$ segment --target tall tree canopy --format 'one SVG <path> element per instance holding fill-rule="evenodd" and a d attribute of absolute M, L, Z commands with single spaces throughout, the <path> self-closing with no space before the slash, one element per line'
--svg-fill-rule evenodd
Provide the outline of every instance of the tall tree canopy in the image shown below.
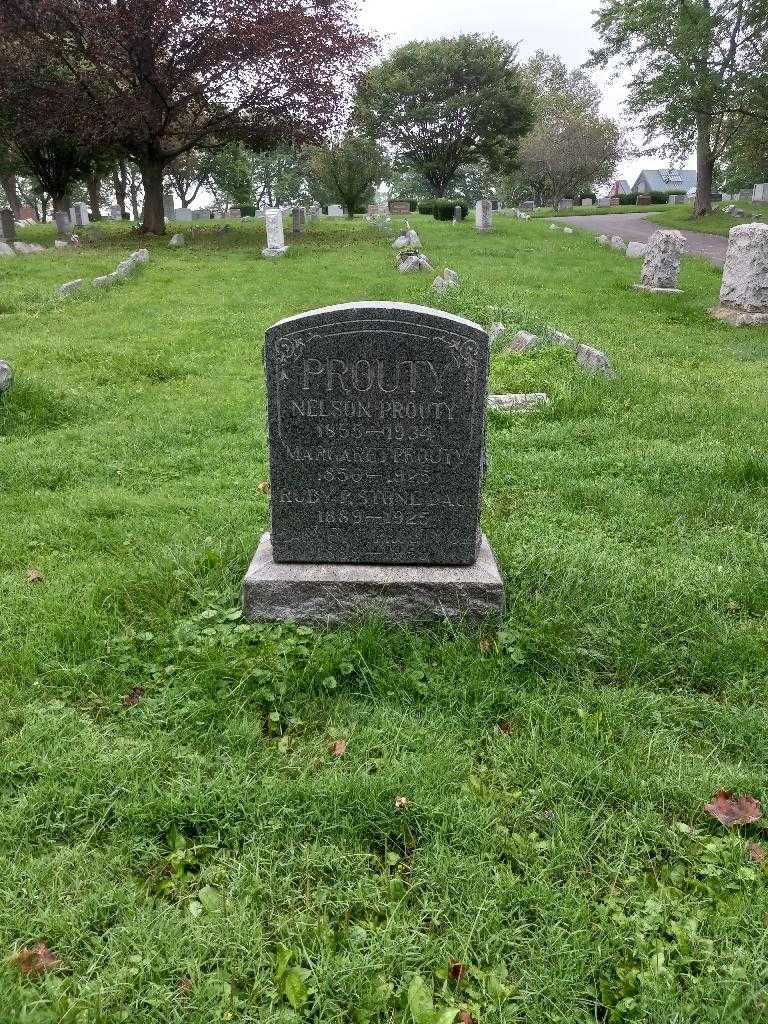
<path fill-rule="evenodd" d="M 617 66 L 634 72 L 629 85 L 628 111 L 640 118 L 646 133 L 646 144 L 667 155 L 685 156 L 695 147 L 698 178 L 695 211 L 698 216 L 710 212 L 715 165 L 744 125 L 757 115 L 751 100 L 758 82 L 768 76 L 768 0 L 600 0 L 595 27 L 603 44 L 592 53 L 591 63 L 603 66 L 615 60 Z"/>
<path fill-rule="evenodd" d="M 0 9 L 0 66 L 5 65 L 5 46 L 18 39 L 31 40 L 57 64 L 57 72 L 88 104 L 87 124 L 108 132 L 115 147 L 137 161 L 145 187 L 144 230 L 163 232 L 163 175 L 168 163 L 192 149 L 214 147 L 236 137 L 268 146 L 283 138 L 317 141 L 336 121 L 341 96 L 373 42 L 356 25 L 351 0 L 160 0 L 4 0 Z M 80 122 L 61 123 L 76 137 Z"/>
<path fill-rule="evenodd" d="M 343 205 L 349 218 L 353 217 L 356 209 L 372 196 L 375 185 L 381 181 L 388 171 L 388 163 L 379 145 L 371 140 L 349 136 L 339 142 L 327 146 L 310 148 L 307 153 L 307 167 L 310 180 L 316 186 L 313 191 L 328 201 L 336 201 Z"/>
<path fill-rule="evenodd" d="M 530 106 L 522 86 L 516 47 L 496 37 L 473 34 L 427 42 L 411 42 L 397 49 L 388 59 L 364 73 L 359 84 L 355 112 L 356 119 L 370 137 L 389 144 L 399 158 L 423 176 L 436 196 L 444 196 L 460 166 L 484 158 L 493 171 L 513 167 L 519 139 L 532 125 Z"/>
<path fill-rule="evenodd" d="M 622 153 L 622 142 L 620 130 L 614 120 L 599 115 L 600 91 L 583 69 L 569 69 L 558 56 L 538 51 L 524 67 L 523 72 L 529 84 L 535 116 L 534 127 L 521 143 L 519 180 L 527 186 L 540 202 L 555 202 L 563 197 L 575 197 L 606 181 L 613 173 Z"/>

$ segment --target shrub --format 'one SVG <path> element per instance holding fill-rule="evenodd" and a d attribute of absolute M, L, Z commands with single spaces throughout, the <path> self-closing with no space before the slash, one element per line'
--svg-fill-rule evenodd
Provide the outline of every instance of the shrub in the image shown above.
<path fill-rule="evenodd" d="M 251 216 L 251 217 L 255 216 L 256 212 L 256 207 L 253 205 L 241 205 L 239 208 L 241 213 L 241 217 Z"/>
<path fill-rule="evenodd" d="M 434 210 L 434 200 L 426 200 L 418 203 L 417 208 L 419 213 L 429 215 L 433 214 Z"/>
<path fill-rule="evenodd" d="M 435 199 L 434 204 L 433 215 L 435 219 L 444 221 L 451 220 L 453 217 L 455 207 L 459 206 L 461 210 L 461 217 L 462 221 L 467 215 L 468 211 L 468 206 L 463 200 L 449 199 Z"/>
<path fill-rule="evenodd" d="M 637 205 L 637 193 L 630 193 L 626 194 L 619 195 L 619 205 L 626 206 L 633 205 Z"/>

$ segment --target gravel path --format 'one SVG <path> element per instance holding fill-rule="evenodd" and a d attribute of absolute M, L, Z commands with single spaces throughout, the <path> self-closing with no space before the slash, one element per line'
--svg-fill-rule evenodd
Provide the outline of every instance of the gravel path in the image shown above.
<path fill-rule="evenodd" d="M 565 217 L 552 218 L 557 222 L 597 234 L 618 235 L 626 241 L 647 241 L 651 234 L 664 225 L 647 219 L 645 214 L 625 214 Z M 723 267 L 727 250 L 727 237 L 688 231 L 682 231 L 688 241 L 688 254 L 708 257 L 716 266 Z"/>

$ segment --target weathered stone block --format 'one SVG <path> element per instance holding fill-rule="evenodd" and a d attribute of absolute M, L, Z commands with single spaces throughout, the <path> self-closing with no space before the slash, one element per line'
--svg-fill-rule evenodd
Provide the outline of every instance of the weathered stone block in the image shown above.
<path fill-rule="evenodd" d="M 9 363 L 3 360 L 0 360 L 0 396 L 8 392 L 12 386 L 13 380 L 13 372 Z"/>
<path fill-rule="evenodd" d="M 486 538 L 482 536 L 476 560 L 469 566 L 436 566 L 291 563 L 276 562 L 269 534 L 264 534 L 243 582 L 243 612 L 247 620 L 287 621 L 316 624 L 332 624 L 374 615 L 398 622 L 423 622 L 447 619 L 482 619 L 503 613 L 505 601 L 503 584 L 495 558 Z"/>
<path fill-rule="evenodd" d="M 605 353 L 590 346 L 583 344 L 579 344 L 576 350 L 576 361 L 587 373 L 598 374 L 611 378 L 616 377 L 616 372 Z"/>
<path fill-rule="evenodd" d="M 550 404 L 550 398 L 544 393 L 519 393 L 513 394 L 488 395 L 487 402 L 488 408 L 495 411 L 506 412 L 530 411 Z"/>
<path fill-rule="evenodd" d="M 687 246 L 685 236 L 677 230 L 660 230 L 655 232 L 648 241 L 641 273 L 641 281 L 638 290 L 673 293 L 677 291 L 681 260 Z"/>
<path fill-rule="evenodd" d="M 760 222 L 733 227 L 729 233 L 729 240 L 720 293 L 720 306 L 713 311 L 713 315 L 735 326 L 760 326 L 768 324 L 768 225 Z"/>

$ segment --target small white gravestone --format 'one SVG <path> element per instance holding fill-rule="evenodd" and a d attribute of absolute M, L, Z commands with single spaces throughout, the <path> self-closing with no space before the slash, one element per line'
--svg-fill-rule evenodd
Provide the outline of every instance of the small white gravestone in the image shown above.
<path fill-rule="evenodd" d="M 637 290 L 661 294 L 680 294 L 678 282 L 681 260 L 687 244 L 684 234 L 676 230 L 658 230 L 648 240 L 642 271 L 640 284 L 633 286 Z"/>
<path fill-rule="evenodd" d="M 288 248 L 285 244 L 284 231 L 282 213 L 281 209 L 268 209 L 265 213 L 266 228 L 267 236 L 267 247 L 262 250 L 262 255 L 266 258 L 276 258 L 282 256 L 286 253 Z"/>
<path fill-rule="evenodd" d="M 768 202 L 768 182 L 754 185 L 752 199 L 755 203 L 763 202 Z"/>
<path fill-rule="evenodd" d="M 83 279 L 77 279 L 60 286 L 57 291 L 58 297 L 65 297 L 73 292 L 82 288 L 83 284 Z"/>
<path fill-rule="evenodd" d="M 715 317 L 735 326 L 768 326 L 768 224 L 754 223 L 733 227 L 729 233 L 729 240 L 720 293 L 720 305 L 711 311 Z"/>
<path fill-rule="evenodd" d="M 594 201 L 590 198 L 585 198 L 581 200 L 581 206 L 584 207 L 592 207 Z"/>
<path fill-rule="evenodd" d="M 327 215 L 328 217 L 337 218 L 344 216 L 344 211 L 342 206 L 338 204 L 330 204 L 327 208 L 328 212 Z"/>
<path fill-rule="evenodd" d="M 169 244 L 170 247 L 179 248 L 185 246 L 185 239 L 184 235 L 180 233 L 176 233 L 171 237 Z"/>
<path fill-rule="evenodd" d="M 191 210 L 187 208 L 178 208 L 174 210 L 173 220 L 180 222 L 190 222 L 193 218 L 193 214 Z"/>
<path fill-rule="evenodd" d="M 491 203 L 488 199 L 477 200 L 475 211 L 475 226 L 478 231 L 490 231 L 492 227 L 492 220 Z"/>
<path fill-rule="evenodd" d="M 89 224 L 89 216 L 87 203 L 82 202 L 75 203 L 73 208 L 74 214 L 74 223 L 78 226 L 84 226 Z"/>

